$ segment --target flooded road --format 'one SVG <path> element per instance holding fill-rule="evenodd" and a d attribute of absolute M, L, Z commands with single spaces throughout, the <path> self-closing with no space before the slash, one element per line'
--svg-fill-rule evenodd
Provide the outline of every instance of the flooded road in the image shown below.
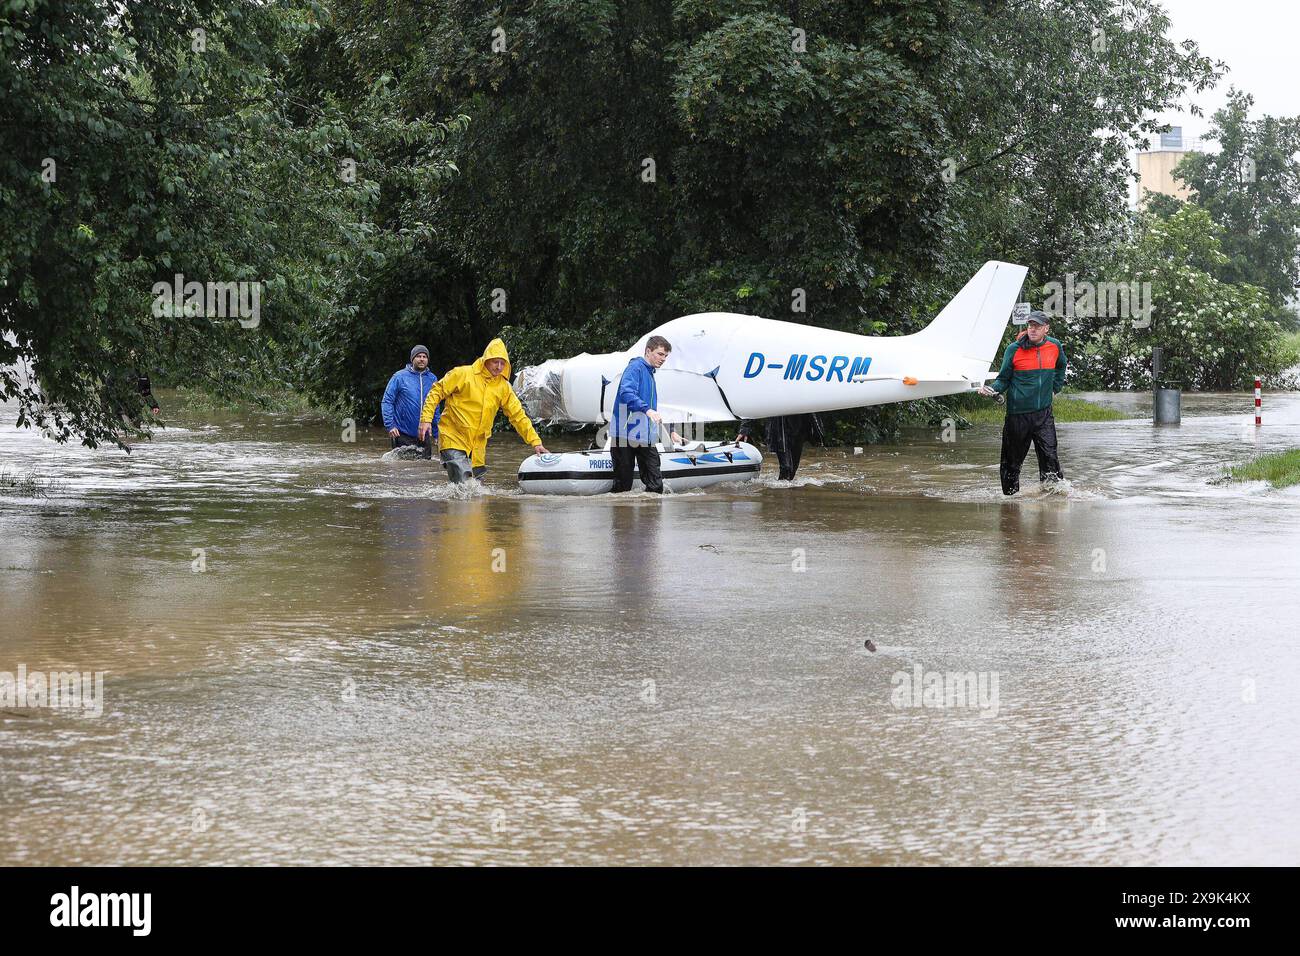
<path fill-rule="evenodd" d="M 1004 500 L 997 483 L 998 428 L 914 434 L 901 445 L 809 451 L 794 487 L 774 482 L 774 459 L 755 483 L 665 497 L 546 498 L 519 494 L 513 472 L 527 451 L 512 433 L 492 439 L 485 493 L 456 495 L 429 463 L 380 460 L 387 440 L 376 430 L 345 443 L 335 422 L 276 414 L 183 413 L 130 454 L 59 446 L 35 433 L 0 426 L 0 468 L 58 481 L 49 499 L 0 497 L 0 672 L 104 672 L 102 714 L 26 707 L 0 709 L 0 855 L 14 864 L 369 863 L 1297 864 L 1300 855 L 1300 490 L 1214 482 L 1228 462 L 1300 444 L 1300 394 L 1265 396 L 1264 427 L 1256 431 L 1249 395 L 1185 396 L 1183 425 L 1154 429 L 1147 419 L 1059 426 L 1067 488 Z M 1149 395 L 1090 396 L 1137 414 L 1149 414 Z"/>

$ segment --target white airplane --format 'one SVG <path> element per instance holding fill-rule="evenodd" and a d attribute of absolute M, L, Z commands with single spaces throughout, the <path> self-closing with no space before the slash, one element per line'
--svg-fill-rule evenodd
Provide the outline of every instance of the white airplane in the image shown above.
<path fill-rule="evenodd" d="M 1028 270 L 1024 266 L 988 261 L 926 328 L 909 335 L 889 337 L 866 336 L 753 316 L 718 312 L 696 314 L 674 319 L 653 330 L 624 352 L 552 360 L 520 370 L 514 388 L 532 417 L 558 422 L 608 423 L 620 377 L 631 358 L 643 355 L 648 337 L 661 334 L 673 347 L 668 359 L 655 375 L 659 409 L 666 422 L 687 424 L 757 418 L 876 405 L 960 393 L 978 388 L 997 374 L 989 371 Z"/>

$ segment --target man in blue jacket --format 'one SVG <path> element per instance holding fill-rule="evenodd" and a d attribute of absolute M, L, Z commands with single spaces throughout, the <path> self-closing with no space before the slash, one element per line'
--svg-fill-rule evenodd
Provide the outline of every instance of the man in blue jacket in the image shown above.
<path fill-rule="evenodd" d="M 613 462 L 613 493 L 631 491 L 634 467 L 639 467 L 642 484 L 648 492 L 663 493 L 659 454 L 656 448 L 662 417 L 657 410 L 657 393 L 654 376 L 656 370 L 664 364 L 672 348 L 664 337 L 655 335 L 648 338 L 643 357 L 632 358 L 619 380 L 610 423 L 610 449 Z M 680 443 L 681 437 L 674 430 L 670 436 L 673 442 Z"/>
<path fill-rule="evenodd" d="M 383 422 L 391 439 L 392 447 L 415 446 L 421 449 L 423 458 L 432 459 L 433 447 L 438 438 L 438 425 L 442 410 L 441 404 L 435 413 L 431 432 L 423 442 L 418 437 L 421 411 L 428 393 L 439 379 L 428 369 L 429 355 L 427 348 L 417 344 L 410 352 L 410 363 L 390 378 L 381 403 Z"/>

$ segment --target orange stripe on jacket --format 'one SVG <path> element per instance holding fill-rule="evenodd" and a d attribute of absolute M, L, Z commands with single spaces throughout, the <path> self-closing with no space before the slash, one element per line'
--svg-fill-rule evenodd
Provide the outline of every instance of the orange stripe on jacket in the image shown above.
<path fill-rule="evenodd" d="M 1045 340 L 1040 346 L 1017 349 L 1013 356 L 1013 370 L 1023 370 L 1055 369 L 1060 353 L 1058 346 Z"/>

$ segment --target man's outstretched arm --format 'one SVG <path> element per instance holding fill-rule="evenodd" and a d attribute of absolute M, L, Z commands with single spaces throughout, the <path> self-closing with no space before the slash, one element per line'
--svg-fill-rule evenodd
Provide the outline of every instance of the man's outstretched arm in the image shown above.
<path fill-rule="evenodd" d="M 1011 343 L 1004 352 L 1001 368 L 997 377 L 991 382 L 983 386 L 979 390 L 981 394 L 988 395 L 1005 392 L 1010 385 L 1013 369 L 1013 357 L 1015 349 L 1015 343 Z"/>

